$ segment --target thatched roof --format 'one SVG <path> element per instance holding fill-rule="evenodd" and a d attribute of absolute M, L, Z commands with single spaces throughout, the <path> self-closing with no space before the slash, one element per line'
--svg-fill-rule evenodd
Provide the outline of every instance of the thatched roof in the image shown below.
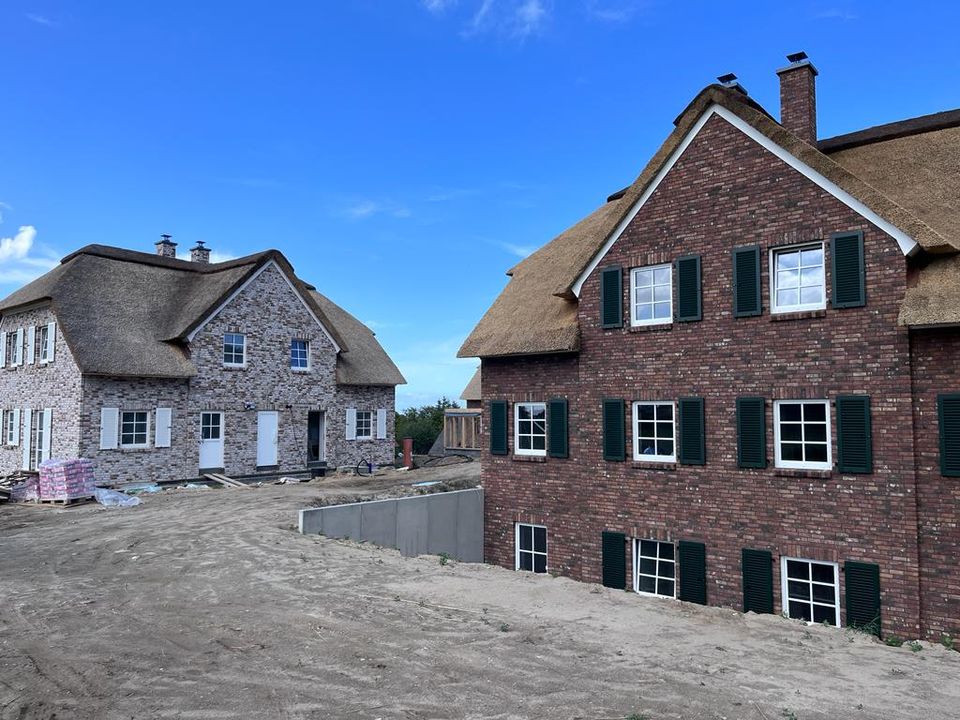
<path fill-rule="evenodd" d="M 467 401 L 475 401 L 482 400 L 481 383 L 481 368 L 477 368 L 474 374 L 461 394 L 460 399 Z"/>
<path fill-rule="evenodd" d="M 480 357 L 571 352 L 579 350 L 579 333 L 574 286 L 703 114 L 713 105 L 720 105 L 866 206 L 878 216 L 913 239 L 924 250 L 930 252 L 955 252 L 960 250 L 960 234 L 953 232 L 951 221 L 935 219 L 915 197 L 901 191 L 896 197 L 854 173 L 851 168 L 804 142 L 778 123 L 754 101 L 739 91 L 712 84 L 700 92 L 675 121 L 675 128 L 635 181 L 628 188 L 613 195 L 607 203 L 550 242 L 512 269 L 509 283 L 468 337 L 458 353 L 460 357 Z M 947 156 L 949 151 L 945 144 L 938 148 Z"/>
<path fill-rule="evenodd" d="M 925 258 L 928 262 L 913 273 L 904 296 L 899 315 L 899 325 L 915 327 L 949 325 L 960 325 L 960 255 L 945 257 L 932 256 Z"/>
<path fill-rule="evenodd" d="M 65 257 L 57 267 L 0 301 L 0 315 L 37 302 L 51 302 L 62 333 L 83 374 L 118 376 L 187 378 L 197 374 L 187 348 L 189 335 L 239 287 L 269 261 L 275 262 L 298 288 L 305 301 L 341 349 L 341 356 L 350 356 L 345 377 L 357 377 L 362 367 L 372 384 L 390 385 L 404 382 L 375 339 L 371 344 L 355 326 L 360 324 L 328 300 L 322 306 L 295 275 L 292 267 L 280 251 L 270 250 L 223 263 L 202 264 L 100 245 L 89 245 Z M 384 357 L 393 371 L 384 373 Z"/>

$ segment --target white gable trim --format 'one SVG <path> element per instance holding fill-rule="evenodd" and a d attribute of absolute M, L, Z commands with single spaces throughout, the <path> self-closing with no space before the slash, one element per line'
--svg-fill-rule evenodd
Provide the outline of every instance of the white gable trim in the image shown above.
<path fill-rule="evenodd" d="M 274 260 L 270 260 L 260 268 L 238 288 L 232 293 L 186 337 L 191 343 L 196 335 L 242 292 L 270 267 L 276 268 L 305 309 L 330 341 L 336 352 L 340 352 L 341 348 L 327 329 L 312 310 L 287 275 Z"/>
<path fill-rule="evenodd" d="M 757 130 L 734 113 L 719 105 L 713 103 L 703 114 L 683 139 L 637 201 L 618 225 L 573 286 L 573 293 L 579 298 L 584 283 L 610 249 L 689 146 L 711 117 L 717 115 L 837 199 L 896 240 L 904 255 L 910 255 L 915 252 L 918 246 L 917 242 L 890 222 L 882 218 L 860 201 Z"/>

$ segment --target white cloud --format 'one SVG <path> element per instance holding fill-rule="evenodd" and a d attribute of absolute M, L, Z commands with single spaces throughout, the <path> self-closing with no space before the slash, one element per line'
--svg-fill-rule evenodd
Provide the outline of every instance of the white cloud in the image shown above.
<path fill-rule="evenodd" d="M 37 231 L 33 225 L 23 225 L 13 237 L 0 237 L 0 285 L 24 285 L 56 266 L 59 262 L 59 255 L 49 248 L 34 247 Z"/>
<path fill-rule="evenodd" d="M 464 338 L 459 336 L 449 338 L 405 344 L 402 350 L 387 349 L 408 382 L 407 386 L 397 386 L 397 408 L 401 409 L 435 403 L 442 395 L 457 400 L 477 367 L 476 358 L 457 358 L 456 354 Z"/>
<path fill-rule="evenodd" d="M 504 250 L 521 258 L 525 258 L 534 252 L 537 248 L 534 246 L 519 245 L 507 242 L 500 242 L 499 244 Z"/>
<path fill-rule="evenodd" d="M 18 233 L 12 237 L 0 238 L 0 261 L 19 260 L 26 257 L 33 245 L 37 232 L 34 226 L 28 225 L 20 227 Z"/>
<path fill-rule="evenodd" d="M 456 0 L 421 0 L 421 3 L 425 9 L 432 13 L 440 14 L 456 4 Z"/>
<path fill-rule="evenodd" d="M 361 199 L 349 202 L 334 212 L 335 215 L 354 220 L 362 220 L 378 215 L 385 215 L 397 218 L 406 218 L 412 215 L 411 211 L 405 205 L 389 200 Z"/>
<path fill-rule="evenodd" d="M 57 23 L 51 19 L 45 16 L 39 14 L 31 13 L 26 13 L 25 16 L 27 19 L 37 24 L 48 26 L 55 26 Z"/>
<path fill-rule="evenodd" d="M 616 2 L 609 0 L 586 0 L 585 7 L 588 16 L 593 19 L 609 23 L 626 23 L 633 17 L 641 5 L 645 5 L 648 3 L 635 0 L 620 0 Z"/>
<path fill-rule="evenodd" d="M 514 18 L 516 34 L 521 37 L 525 37 L 538 31 L 547 15 L 547 11 L 542 0 L 525 0 L 516 10 Z"/>
<path fill-rule="evenodd" d="M 553 0 L 476 0 L 470 7 L 469 14 L 460 32 L 461 37 L 468 38 L 490 33 L 521 40 L 540 31 L 550 17 Z M 421 0 L 422 5 L 434 15 L 438 17 L 456 4 L 448 0 Z"/>

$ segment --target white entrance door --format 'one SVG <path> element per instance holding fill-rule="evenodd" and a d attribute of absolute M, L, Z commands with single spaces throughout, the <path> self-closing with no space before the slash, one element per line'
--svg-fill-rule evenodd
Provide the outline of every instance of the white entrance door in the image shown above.
<path fill-rule="evenodd" d="M 257 467 L 275 466 L 278 464 L 278 411 L 260 411 L 257 416 Z"/>
<path fill-rule="evenodd" d="M 220 468 L 224 467 L 224 446 L 223 423 L 223 412 L 200 412 L 199 468 L 204 469 Z"/>

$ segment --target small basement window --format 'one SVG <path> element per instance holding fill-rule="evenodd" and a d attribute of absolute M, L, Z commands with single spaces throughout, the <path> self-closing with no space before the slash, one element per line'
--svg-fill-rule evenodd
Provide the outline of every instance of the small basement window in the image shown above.
<path fill-rule="evenodd" d="M 532 403 L 516 403 L 515 408 L 515 453 L 519 455 L 546 456 L 546 404 L 539 402 Z"/>
<path fill-rule="evenodd" d="M 124 411 L 121 413 L 120 428 L 120 446 L 128 448 L 143 447 L 147 447 L 148 443 L 148 412 L 144 411 Z"/>
<path fill-rule="evenodd" d="M 237 367 L 244 366 L 245 362 L 245 335 L 236 333 L 225 333 L 223 341 L 223 365 L 228 366 Z"/>
<path fill-rule="evenodd" d="M 771 273 L 772 311 L 776 313 L 804 311 L 826 308 L 825 291 L 824 250 L 823 242 L 791 248 L 771 250 Z"/>
<path fill-rule="evenodd" d="M 530 571 L 537 573 L 545 573 L 547 569 L 547 532 L 544 526 L 520 523 L 516 523 L 515 527 L 516 557 L 516 569 Z"/>
<path fill-rule="evenodd" d="M 776 467 L 785 468 L 824 470 L 831 470 L 831 445 L 828 400 L 784 400 L 774 402 L 775 458 Z"/>
<path fill-rule="evenodd" d="M 803 620 L 813 623 L 828 623 L 835 626 L 840 626 L 838 567 L 835 563 L 783 557 L 781 563 L 783 609 L 789 618 Z"/>
<path fill-rule="evenodd" d="M 672 267 L 670 263 L 661 265 L 638 268 L 633 269 L 631 273 L 631 323 L 633 326 L 672 323 Z"/>
<path fill-rule="evenodd" d="M 673 543 L 653 540 L 636 539 L 634 546 L 634 590 L 641 594 L 673 598 L 676 596 L 676 571 L 675 548 Z"/>

